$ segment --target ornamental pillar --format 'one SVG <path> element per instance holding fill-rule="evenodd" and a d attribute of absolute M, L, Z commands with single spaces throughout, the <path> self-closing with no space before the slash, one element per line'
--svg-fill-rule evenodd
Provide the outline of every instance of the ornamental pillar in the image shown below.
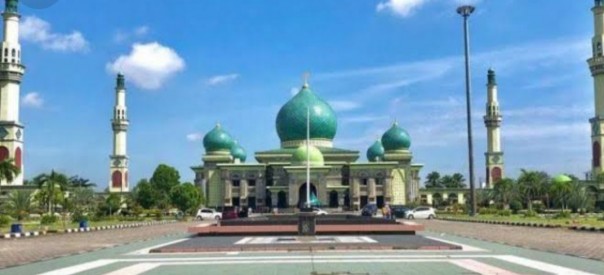
<path fill-rule="evenodd" d="M 224 206 L 232 206 L 232 181 L 230 180 L 225 180 L 224 188 Z"/>
<path fill-rule="evenodd" d="M 368 198 L 370 203 L 376 203 L 376 183 L 375 178 L 369 178 L 368 181 Z"/>

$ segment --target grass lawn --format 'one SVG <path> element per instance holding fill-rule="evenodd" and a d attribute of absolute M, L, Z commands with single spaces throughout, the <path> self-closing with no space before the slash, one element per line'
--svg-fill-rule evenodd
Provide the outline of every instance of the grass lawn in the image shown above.
<path fill-rule="evenodd" d="M 43 231 L 46 227 L 48 231 L 49 230 L 61 230 L 69 228 L 79 228 L 79 223 L 66 222 L 65 225 L 60 221 L 50 225 L 40 225 L 39 220 L 37 221 L 23 221 L 23 232 L 32 231 Z M 138 223 L 140 222 L 155 221 L 152 219 L 141 221 L 120 221 L 116 220 L 98 221 L 89 221 L 89 226 L 91 227 L 112 225 L 125 224 Z M 10 233 L 10 224 L 4 227 L 0 227 L 0 233 Z"/>
<path fill-rule="evenodd" d="M 571 218 L 559 218 L 561 219 L 554 218 L 542 217 L 538 216 L 536 217 L 525 217 L 522 215 L 500 216 L 498 215 L 478 215 L 474 217 L 470 217 L 466 215 L 459 215 L 443 214 L 439 216 L 442 217 L 465 219 L 478 220 L 500 221 L 521 222 L 525 222 L 547 224 L 566 226 L 591 226 L 595 227 L 604 228 L 604 220 L 602 220 L 602 214 L 600 214 L 596 217 L 592 216 L 579 216 Z"/>

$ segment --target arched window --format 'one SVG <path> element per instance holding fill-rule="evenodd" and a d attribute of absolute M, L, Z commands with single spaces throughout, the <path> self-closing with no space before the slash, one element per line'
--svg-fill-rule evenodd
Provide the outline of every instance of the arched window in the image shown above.
<path fill-rule="evenodd" d="M 601 42 L 598 42 L 597 45 L 597 56 L 602 56 L 602 46 Z"/>
<path fill-rule="evenodd" d="M 601 157 L 601 145 L 597 141 L 593 143 L 592 152 L 592 166 L 595 167 L 600 167 L 601 165 L 600 161 Z"/>
<path fill-rule="evenodd" d="M 492 170 L 491 174 L 493 183 L 495 183 L 500 180 L 501 180 L 502 176 L 502 171 L 500 167 L 494 167 Z"/>
<path fill-rule="evenodd" d="M 125 184 L 126 189 L 128 186 L 128 181 L 129 183 L 128 176 L 128 172 L 125 172 L 125 178 L 124 176 L 125 182 L 124 182 Z"/>
<path fill-rule="evenodd" d="M 122 185 L 122 175 L 120 171 L 114 171 L 112 175 L 112 187 L 115 188 L 120 188 Z"/>
<path fill-rule="evenodd" d="M 5 146 L 0 146 L 0 161 L 3 161 L 9 158 L 9 152 L 8 148 L 4 147 Z"/>
<path fill-rule="evenodd" d="M 17 147 L 16 151 L 15 149 L 15 166 L 20 169 L 21 169 L 22 165 L 22 151 L 20 147 Z"/>
<path fill-rule="evenodd" d="M 12 57 L 16 57 L 16 50 L 14 49 L 12 49 L 11 54 Z"/>

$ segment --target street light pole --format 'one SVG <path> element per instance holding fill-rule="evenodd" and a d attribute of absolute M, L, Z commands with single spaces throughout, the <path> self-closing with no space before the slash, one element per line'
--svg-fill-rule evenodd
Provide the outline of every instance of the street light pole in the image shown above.
<path fill-rule="evenodd" d="M 471 108 L 471 94 L 470 71 L 469 48 L 469 32 L 468 19 L 475 9 L 473 6 L 467 5 L 458 8 L 456 12 L 463 17 L 464 27 L 465 60 L 466 101 L 467 123 L 468 148 L 469 168 L 470 195 L 471 207 L 470 216 L 476 216 L 476 200 L 474 176 L 473 142 L 472 135 Z"/>

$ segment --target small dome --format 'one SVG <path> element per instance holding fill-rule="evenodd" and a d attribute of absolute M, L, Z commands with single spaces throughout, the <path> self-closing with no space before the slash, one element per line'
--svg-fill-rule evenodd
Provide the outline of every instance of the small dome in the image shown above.
<path fill-rule="evenodd" d="M 405 150 L 409 149 L 411 144 L 411 140 L 409 135 L 403 128 L 399 127 L 397 122 L 395 122 L 390 129 L 383 134 L 381 141 L 385 150 L 386 151 Z"/>
<path fill-rule="evenodd" d="M 310 161 L 310 166 L 323 166 L 324 162 L 323 156 L 320 150 L 316 146 L 308 145 L 309 151 L 308 158 Z M 292 156 L 292 163 L 300 165 L 306 165 L 307 155 L 306 145 L 300 145 L 294 152 Z"/>
<path fill-rule="evenodd" d="M 245 162 L 247 155 L 247 154 L 244 148 L 236 141 L 234 141 L 232 146 L 230 152 L 234 160 L 235 159 L 239 159 L 240 162 Z"/>
<path fill-rule="evenodd" d="M 376 140 L 374 144 L 368 148 L 367 153 L 366 153 L 368 161 L 373 162 L 379 161 L 383 160 L 385 151 L 383 146 L 380 140 L 378 140 L 380 139 Z"/>
<path fill-rule="evenodd" d="M 561 183 L 572 182 L 573 180 L 569 176 L 562 174 L 553 178 L 552 181 L 554 183 Z"/>
<path fill-rule="evenodd" d="M 204 136 L 203 142 L 206 152 L 210 152 L 223 151 L 230 152 L 231 148 L 233 145 L 233 140 L 231 136 L 222 128 L 220 124 L 217 124 L 213 129 Z"/>
<path fill-rule="evenodd" d="M 337 121 L 335 113 L 329 104 L 317 96 L 309 89 L 308 85 L 304 85 L 300 91 L 282 107 L 278 113 L 276 120 L 276 127 L 278 135 L 282 143 L 290 141 L 301 141 L 306 140 L 307 130 L 307 110 L 310 110 L 310 139 L 321 139 L 331 141 L 335 137 L 337 126 Z"/>

